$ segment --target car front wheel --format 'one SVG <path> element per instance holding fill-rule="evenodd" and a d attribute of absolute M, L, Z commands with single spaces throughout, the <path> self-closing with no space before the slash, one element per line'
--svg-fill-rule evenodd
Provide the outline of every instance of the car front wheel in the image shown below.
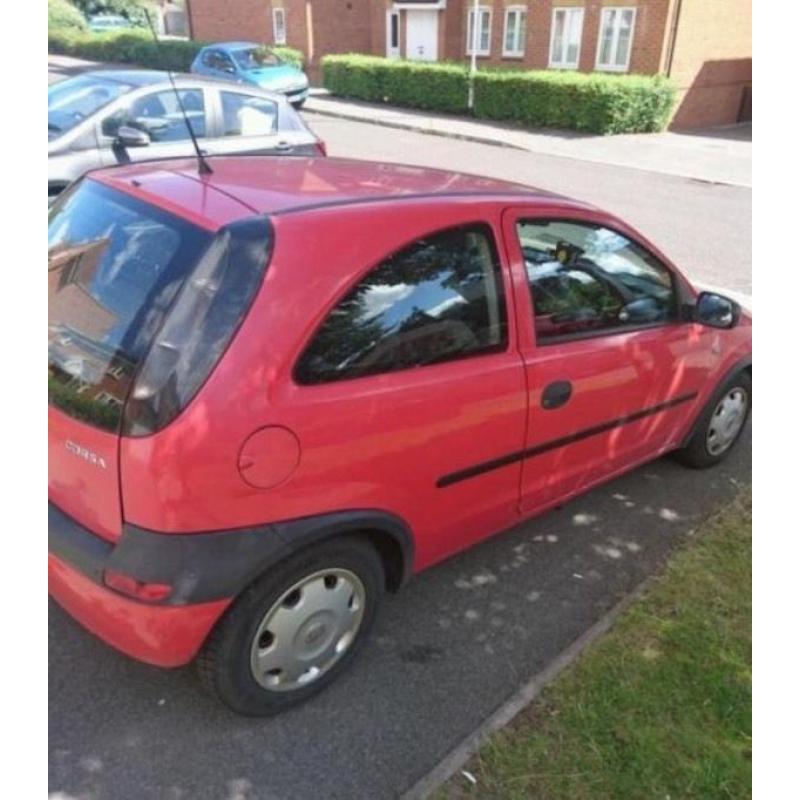
<path fill-rule="evenodd" d="M 687 445 L 675 453 L 679 460 L 686 465 L 696 468 L 705 468 L 720 462 L 725 458 L 741 435 L 750 412 L 752 392 L 752 383 L 750 375 L 743 371 L 727 380 L 717 391 L 706 406 Z"/>
<path fill-rule="evenodd" d="M 302 702 L 322 690 L 347 668 L 368 635 L 384 591 L 385 577 L 380 557 L 369 543 L 356 537 L 327 542 L 291 557 L 271 570 L 243 593 L 226 612 L 198 658 L 199 673 L 205 686 L 234 711 L 251 716 L 268 716 Z"/>

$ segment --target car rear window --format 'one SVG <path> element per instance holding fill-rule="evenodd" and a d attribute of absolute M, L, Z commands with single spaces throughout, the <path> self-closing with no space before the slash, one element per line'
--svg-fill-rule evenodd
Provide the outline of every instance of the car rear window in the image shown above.
<path fill-rule="evenodd" d="M 169 305 L 211 240 L 211 235 L 184 220 L 87 179 L 59 199 L 50 210 L 48 236 L 48 388 L 49 402 L 72 416 L 107 430 L 118 430 L 123 405 L 135 371 L 158 330 Z"/>

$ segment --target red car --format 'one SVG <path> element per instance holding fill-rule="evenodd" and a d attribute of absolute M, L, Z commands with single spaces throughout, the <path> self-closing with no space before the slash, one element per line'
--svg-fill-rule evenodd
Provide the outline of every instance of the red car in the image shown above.
<path fill-rule="evenodd" d="M 49 211 L 49 569 L 51 594 L 67 611 L 105 641 L 136 659 L 170 668 L 197 659 L 202 678 L 226 704 L 244 714 L 271 714 L 317 693 L 349 664 L 369 632 L 384 590 L 396 591 L 413 573 L 656 457 L 673 451 L 694 468 L 713 465 L 726 455 L 745 426 L 751 399 L 751 319 L 732 301 L 713 293 L 697 293 L 664 254 L 624 222 L 583 203 L 511 183 L 427 169 L 333 159 L 212 158 L 213 175 L 199 175 L 194 160 L 149 163 L 93 173 L 65 193 Z"/>

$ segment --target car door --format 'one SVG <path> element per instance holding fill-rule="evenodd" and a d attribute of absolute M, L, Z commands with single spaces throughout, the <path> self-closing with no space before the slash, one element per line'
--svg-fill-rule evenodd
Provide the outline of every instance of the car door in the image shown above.
<path fill-rule="evenodd" d="M 508 270 L 499 261 L 498 226 L 480 220 L 486 212 L 476 202 L 451 211 L 439 203 L 412 210 L 380 203 L 366 213 L 356 208 L 330 215 L 329 220 L 315 224 L 310 237 L 300 214 L 282 218 L 276 241 L 290 242 L 292 264 L 309 264 L 301 279 L 296 268 L 287 271 L 288 292 L 280 310 L 274 309 L 270 324 L 289 332 L 313 296 L 324 302 L 319 319 L 297 345 L 299 353 L 290 379 L 275 386 L 271 396 L 275 418 L 297 435 L 303 446 L 302 467 L 292 479 L 295 503 L 303 502 L 307 514 L 320 502 L 331 508 L 378 508 L 398 515 L 414 530 L 417 566 L 427 565 L 517 521 L 520 463 L 484 465 L 500 454 L 521 449 L 528 406 L 524 373 L 517 349 Z M 343 286 L 340 265 L 361 266 Z M 276 248 L 274 265 L 287 256 Z"/>
<path fill-rule="evenodd" d="M 217 121 L 214 137 L 208 139 L 204 146 L 210 154 L 219 155 L 246 153 L 257 155 L 278 153 L 291 154 L 300 143 L 299 138 L 309 139 L 305 131 L 279 131 L 280 104 L 266 97 L 235 88 L 214 90 L 216 97 Z"/>
<path fill-rule="evenodd" d="M 200 86 L 179 88 L 180 105 L 175 92 L 171 88 L 161 89 L 139 93 L 116 107 L 102 119 L 99 125 L 98 136 L 104 165 L 122 164 L 138 161 L 194 155 L 194 148 L 184 116 L 184 111 L 202 148 L 210 131 L 207 91 Z M 150 145 L 135 147 L 121 147 L 116 139 L 121 126 L 132 127 L 146 132 L 150 139 Z"/>
<path fill-rule="evenodd" d="M 681 279 L 629 229 L 590 211 L 568 216 L 563 210 L 519 207 L 504 212 L 504 231 L 514 274 L 517 306 L 520 311 L 520 344 L 528 382 L 529 402 L 528 423 L 521 479 L 521 510 L 525 513 L 540 510 L 661 453 L 674 444 L 688 414 L 692 414 L 706 368 L 698 342 L 693 341 L 690 324 L 681 320 L 682 299 L 686 291 Z"/>

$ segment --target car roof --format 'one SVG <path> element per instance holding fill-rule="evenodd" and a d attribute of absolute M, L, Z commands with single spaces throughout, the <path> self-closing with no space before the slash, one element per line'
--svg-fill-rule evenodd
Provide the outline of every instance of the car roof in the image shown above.
<path fill-rule="evenodd" d="M 93 70 L 81 73 L 74 77 L 87 78 L 93 78 L 122 83 L 129 85 L 135 89 L 164 84 L 166 88 L 171 88 L 169 73 L 165 71 L 147 70 Z M 280 103 L 288 102 L 282 93 L 256 86 L 237 84 L 225 79 L 192 73 L 176 73 L 171 74 L 178 86 L 188 82 L 194 84 L 220 87 L 232 91 L 237 91 L 255 95 L 262 95 Z M 58 86 L 58 82 L 50 85 L 52 87 Z"/>
<path fill-rule="evenodd" d="M 212 48 L 226 50 L 237 50 L 245 48 L 251 48 L 268 47 L 268 46 L 259 44 L 255 42 L 243 41 L 229 41 L 227 42 L 221 42 L 208 45 L 202 49 L 207 49 Z"/>
<path fill-rule="evenodd" d="M 84 78 L 96 78 L 128 84 L 132 86 L 144 86 L 156 83 L 164 82 L 168 82 L 169 78 L 167 72 L 151 70 L 94 70 L 83 72 L 76 76 Z"/>
<path fill-rule="evenodd" d="M 168 199 L 173 210 L 184 194 L 187 199 L 183 210 L 195 216 L 199 211 L 191 205 L 196 195 L 196 183 L 238 202 L 245 216 L 248 208 L 252 213 L 275 215 L 342 205 L 366 204 L 403 199 L 429 200 L 438 198 L 469 197 L 512 201 L 524 198 L 526 202 L 538 201 L 544 204 L 588 208 L 585 204 L 542 190 L 510 182 L 460 173 L 422 167 L 326 157 L 308 158 L 285 156 L 230 156 L 209 158 L 214 173 L 200 177 L 195 159 L 180 159 L 146 162 L 96 171 L 92 176 L 104 183 L 130 193 L 143 195 L 146 199 L 157 204 Z M 221 225 L 233 220 L 219 218 L 216 222 Z"/>

